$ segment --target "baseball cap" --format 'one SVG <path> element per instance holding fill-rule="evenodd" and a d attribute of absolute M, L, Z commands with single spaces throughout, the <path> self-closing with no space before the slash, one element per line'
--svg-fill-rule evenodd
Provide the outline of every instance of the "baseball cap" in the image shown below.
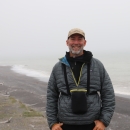
<path fill-rule="evenodd" d="M 75 34 L 79 34 L 83 36 L 85 39 L 85 35 L 84 31 L 78 28 L 73 28 L 75 29 L 71 29 L 68 34 L 68 39 L 71 35 Z"/>

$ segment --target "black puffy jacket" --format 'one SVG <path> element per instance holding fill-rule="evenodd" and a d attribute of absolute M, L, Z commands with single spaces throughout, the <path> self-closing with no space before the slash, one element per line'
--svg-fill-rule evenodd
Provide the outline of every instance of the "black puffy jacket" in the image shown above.
<path fill-rule="evenodd" d="M 72 112 L 71 105 L 71 100 L 70 96 L 63 95 L 60 93 L 66 93 L 67 95 L 66 85 L 64 77 L 64 73 L 62 63 L 66 65 L 66 69 L 69 87 L 72 89 L 76 87 L 82 88 L 86 88 L 87 80 L 87 64 L 85 63 L 82 65 L 80 74 L 80 78 L 78 84 L 77 82 L 72 71 L 70 66 L 66 58 L 67 57 L 64 57 L 60 59 L 60 60 L 53 68 L 48 84 L 47 93 L 47 103 L 46 110 L 48 123 L 50 128 L 55 123 L 61 122 L 65 124 L 75 125 L 79 125 L 90 124 L 96 120 L 100 120 L 106 125 L 104 126 L 108 126 L 112 117 L 114 111 L 115 105 L 115 96 L 112 84 L 108 74 L 105 69 L 102 63 L 98 60 L 94 58 L 91 59 L 90 73 L 90 94 L 87 99 L 87 112 L 84 114 L 75 114 Z M 90 95 L 92 94 L 91 93 L 96 92 L 95 91 L 99 92 L 100 93 Z"/>

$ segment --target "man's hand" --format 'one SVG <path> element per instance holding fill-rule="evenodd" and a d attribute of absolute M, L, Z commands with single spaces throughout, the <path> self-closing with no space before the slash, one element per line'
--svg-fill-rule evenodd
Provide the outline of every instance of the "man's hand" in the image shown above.
<path fill-rule="evenodd" d="M 62 127 L 63 123 L 57 123 L 53 125 L 51 129 L 52 130 L 62 130 L 61 125 Z"/>
<path fill-rule="evenodd" d="M 93 122 L 95 122 L 95 126 L 93 130 L 105 130 L 105 126 L 101 121 L 97 120 L 95 121 Z"/>

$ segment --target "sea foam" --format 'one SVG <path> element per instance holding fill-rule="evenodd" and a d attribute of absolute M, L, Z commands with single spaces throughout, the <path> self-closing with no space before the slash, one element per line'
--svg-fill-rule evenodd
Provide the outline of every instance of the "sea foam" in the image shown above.
<path fill-rule="evenodd" d="M 31 69 L 29 68 L 25 65 L 14 65 L 11 67 L 11 71 L 12 70 L 17 73 L 22 74 L 27 76 L 32 77 L 44 82 L 48 82 L 49 76 L 50 75 L 46 72 L 38 70 Z"/>

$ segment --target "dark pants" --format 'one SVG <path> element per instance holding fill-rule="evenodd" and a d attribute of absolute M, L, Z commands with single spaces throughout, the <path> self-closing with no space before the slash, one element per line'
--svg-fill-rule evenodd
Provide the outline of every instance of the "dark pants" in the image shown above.
<path fill-rule="evenodd" d="M 62 129 L 65 130 L 93 130 L 94 126 L 95 128 L 95 123 L 91 123 L 93 124 L 85 125 L 71 125 L 63 124 Z"/>

